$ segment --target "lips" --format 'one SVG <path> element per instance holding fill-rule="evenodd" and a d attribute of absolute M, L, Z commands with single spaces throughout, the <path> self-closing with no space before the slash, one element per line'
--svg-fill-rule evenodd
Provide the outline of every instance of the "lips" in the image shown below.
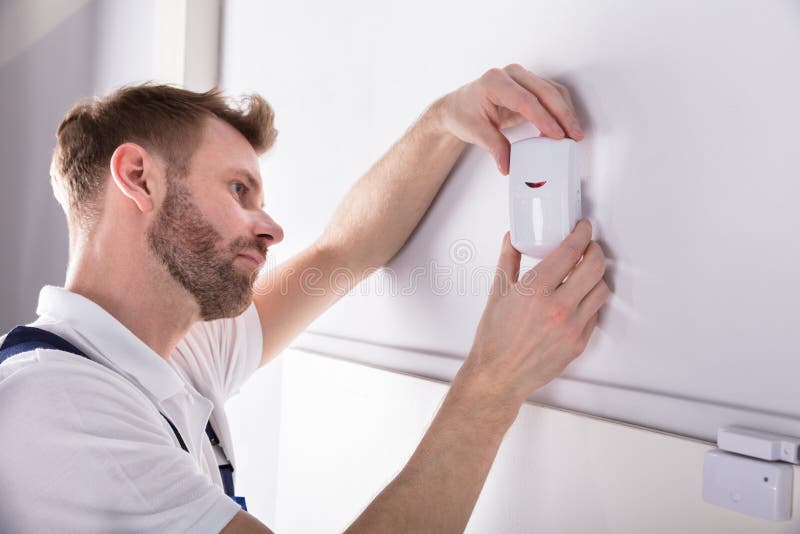
<path fill-rule="evenodd" d="M 253 252 L 246 252 L 238 255 L 243 257 L 253 262 L 256 266 L 260 268 L 265 262 L 265 257 L 257 253 Z"/>

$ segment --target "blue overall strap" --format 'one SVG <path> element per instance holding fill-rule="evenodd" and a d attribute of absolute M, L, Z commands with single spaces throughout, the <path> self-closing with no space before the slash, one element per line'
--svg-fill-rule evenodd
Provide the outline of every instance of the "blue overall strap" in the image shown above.
<path fill-rule="evenodd" d="M 229 463 L 219 466 L 220 473 L 222 480 L 225 493 L 231 496 L 235 495 L 233 484 L 233 466 Z M 212 446 L 219 446 L 220 442 L 215 432 L 209 423 L 206 427 L 206 433 L 211 441 Z"/>
<path fill-rule="evenodd" d="M 240 505 L 245 512 L 247 509 L 245 497 L 235 495 L 233 476 L 234 467 L 229 462 L 218 466 L 220 474 L 223 484 L 224 492 Z M 221 447 L 219 440 L 209 421 L 206 427 L 206 433 L 208 436 L 212 445 Z"/>
<path fill-rule="evenodd" d="M 89 359 L 82 351 L 61 337 L 46 330 L 25 326 L 17 326 L 8 333 L 0 348 L 0 364 L 7 359 L 15 355 L 40 348 L 46 348 L 64 351 Z M 229 463 L 219 467 L 225 493 L 242 507 L 245 511 L 247 510 L 244 498 L 235 496 L 232 473 L 234 467 Z M 160 415 L 165 419 L 173 431 L 182 449 L 188 453 L 188 449 L 181 435 L 176 427 L 167 416 L 159 411 Z M 212 445 L 218 445 L 219 441 L 209 421 L 206 426 L 206 432 L 211 441 Z"/>
<path fill-rule="evenodd" d="M 40 348 L 45 348 L 61 350 L 89 359 L 82 351 L 61 337 L 46 330 L 25 326 L 17 326 L 9 332 L 0 348 L 0 364 L 6 359 L 18 354 Z M 163 413 L 159 412 L 172 429 L 182 449 L 188 453 L 188 449 L 182 437 L 173 423 Z"/>
<path fill-rule="evenodd" d="M 6 359 L 23 352 L 31 351 L 37 348 L 52 348 L 63 351 L 86 357 L 82 352 L 73 345 L 59 336 L 48 331 L 36 328 L 23 326 L 18 326 L 9 332 L 0 348 L 0 364 Z"/>

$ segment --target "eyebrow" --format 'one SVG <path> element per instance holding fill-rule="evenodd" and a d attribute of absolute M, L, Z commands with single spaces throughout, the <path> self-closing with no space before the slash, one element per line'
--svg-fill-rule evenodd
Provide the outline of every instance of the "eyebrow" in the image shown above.
<path fill-rule="evenodd" d="M 260 201 L 259 205 L 262 210 L 264 207 L 264 197 L 262 188 L 258 181 L 247 171 L 242 169 L 234 169 L 231 173 L 244 179 L 248 182 L 248 186 L 256 193 L 258 193 L 260 197 Z"/>

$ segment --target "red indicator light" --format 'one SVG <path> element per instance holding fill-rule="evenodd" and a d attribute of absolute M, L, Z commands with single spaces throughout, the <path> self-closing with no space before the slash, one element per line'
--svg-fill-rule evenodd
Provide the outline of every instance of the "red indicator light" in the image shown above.
<path fill-rule="evenodd" d="M 546 182 L 547 181 L 543 181 L 541 182 L 525 182 L 525 184 L 529 187 L 533 188 L 537 188 L 543 186 Z"/>

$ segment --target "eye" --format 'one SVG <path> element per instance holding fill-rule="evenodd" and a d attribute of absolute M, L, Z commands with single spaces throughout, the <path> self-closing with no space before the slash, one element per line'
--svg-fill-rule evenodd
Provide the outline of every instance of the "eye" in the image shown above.
<path fill-rule="evenodd" d="M 232 182 L 231 187 L 234 193 L 239 197 L 240 197 L 246 193 L 248 189 L 243 183 L 239 182 Z"/>

